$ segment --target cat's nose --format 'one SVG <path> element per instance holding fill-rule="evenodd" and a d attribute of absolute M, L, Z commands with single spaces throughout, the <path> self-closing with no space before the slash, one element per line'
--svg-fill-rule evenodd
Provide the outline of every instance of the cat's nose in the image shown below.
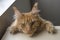
<path fill-rule="evenodd" d="M 28 26 L 27 31 L 31 31 L 31 28 L 29 27 Z"/>

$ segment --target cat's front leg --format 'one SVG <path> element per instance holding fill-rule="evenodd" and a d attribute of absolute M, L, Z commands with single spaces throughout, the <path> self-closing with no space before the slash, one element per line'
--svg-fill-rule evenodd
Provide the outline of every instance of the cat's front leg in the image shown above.
<path fill-rule="evenodd" d="M 56 30 L 52 23 L 50 21 L 46 21 L 45 25 L 46 29 L 48 32 L 49 33 L 56 33 Z"/>
<path fill-rule="evenodd" d="M 14 27 L 10 27 L 9 30 L 11 34 L 16 34 L 18 31 L 18 29 L 15 25 Z"/>

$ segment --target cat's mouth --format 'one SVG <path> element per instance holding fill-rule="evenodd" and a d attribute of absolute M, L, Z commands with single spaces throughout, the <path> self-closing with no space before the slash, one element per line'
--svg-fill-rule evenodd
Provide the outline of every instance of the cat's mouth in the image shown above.
<path fill-rule="evenodd" d="M 32 32 L 23 32 L 27 34 L 32 34 Z"/>
<path fill-rule="evenodd" d="M 28 32 L 27 34 L 32 34 L 32 32 Z"/>

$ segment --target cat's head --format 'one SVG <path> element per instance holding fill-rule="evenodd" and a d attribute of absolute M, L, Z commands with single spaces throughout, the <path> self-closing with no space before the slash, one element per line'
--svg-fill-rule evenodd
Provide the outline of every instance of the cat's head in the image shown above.
<path fill-rule="evenodd" d="M 21 13 L 14 5 L 13 9 L 15 13 L 17 21 L 18 29 L 20 27 L 21 30 L 25 33 L 29 34 L 33 34 L 37 29 L 37 28 L 40 24 L 39 14 L 40 10 L 38 10 L 38 3 L 35 3 L 31 11 L 26 13 Z"/>

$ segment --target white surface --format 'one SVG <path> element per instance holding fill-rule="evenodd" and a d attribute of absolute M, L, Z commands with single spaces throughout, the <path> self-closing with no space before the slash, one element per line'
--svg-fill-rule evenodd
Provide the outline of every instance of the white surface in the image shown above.
<path fill-rule="evenodd" d="M 0 16 L 12 5 L 15 1 L 16 0 L 0 0 Z"/>
<path fill-rule="evenodd" d="M 60 26 L 55 26 L 56 29 L 60 29 Z"/>
<path fill-rule="evenodd" d="M 57 28 L 60 28 L 59 26 L 55 28 L 59 29 L 58 30 L 58 33 L 56 34 L 49 34 L 49 33 L 45 31 L 34 37 L 30 37 L 25 34 L 20 33 L 13 35 L 8 32 L 10 31 L 6 31 L 6 32 L 2 39 L 0 40 L 60 40 L 60 29 Z"/>

